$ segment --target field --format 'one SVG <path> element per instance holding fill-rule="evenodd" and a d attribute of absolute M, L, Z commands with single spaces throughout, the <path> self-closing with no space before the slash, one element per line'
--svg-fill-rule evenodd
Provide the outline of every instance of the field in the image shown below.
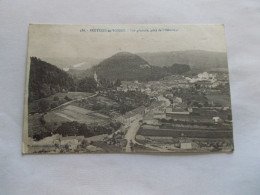
<path fill-rule="evenodd" d="M 222 105 L 222 107 L 230 107 L 231 105 L 230 101 L 230 97 L 228 95 L 214 94 L 215 95 L 211 94 L 213 95 L 206 95 L 207 98 L 210 104 L 213 100 L 213 103 L 216 103 Z"/>
<path fill-rule="evenodd" d="M 70 92 L 66 93 L 58 93 L 50 97 L 43 99 L 46 101 L 51 105 L 53 101 L 57 103 L 62 106 L 56 106 L 54 110 L 50 108 L 44 112 L 40 112 L 36 109 L 39 109 L 38 104 L 42 99 L 29 104 L 35 106 L 34 112 L 29 112 L 28 119 L 28 129 L 29 137 L 38 137 L 35 139 L 42 139 L 42 137 L 50 136 L 52 132 L 62 125 L 63 123 L 70 122 L 77 122 L 82 124 L 93 125 L 95 126 L 98 125 L 100 126 L 110 124 L 112 118 L 106 114 L 101 112 L 103 110 L 95 110 L 90 106 L 88 104 L 93 101 L 101 104 L 100 108 L 105 108 L 110 106 L 113 102 L 106 98 L 102 97 L 94 97 L 97 95 L 95 94 L 79 92 Z"/>
<path fill-rule="evenodd" d="M 148 136 L 162 136 L 162 137 L 166 136 L 178 138 L 179 137 L 183 137 L 202 138 L 232 138 L 232 130 L 217 130 L 219 131 L 211 130 L 185 130 L 167 129 L 146 129 L 141 127 L 138 131 L 137 135 Z"/>
<path fill-rule="evenodd" d="M 97 95 L 97 96 L 86 99 L 81 100 L 73 102 L 70 104 L 72 105 L 83 108 L 85 109 L 95 111 L 91 114 L 98 116 L 96 117 L 108 116 L 112 119 L 115 115 L 119 115 L 119 107 L 118 103 L 108 98 L 101 96 Z"/>
<path fill-rule="evenodd" d="M 55 123 L 53 122 L 60 123 L 74 121 L 76 121 L 80 123 L 91 124 L 95 123 L 102 124 L 107 124 L 105 123 L 109 122 L 109 117 L 108 117 L 105 115 L 91 111 L 86 109 L 71 105 L 67 105 L 69 106 L 64 107 L 48 113 L 44 116 L 45 121 L 48 123 Z"/>

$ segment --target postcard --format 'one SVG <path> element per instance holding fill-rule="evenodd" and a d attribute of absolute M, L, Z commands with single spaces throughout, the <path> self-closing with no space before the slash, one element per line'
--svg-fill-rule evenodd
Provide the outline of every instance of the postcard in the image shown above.
<path fill-rule="evenodd" d="M 230 90 L 224 24 L 195 25 L 151 24 L 125 25 L 66 25 L 44 24 L 30 24 L 29 32 L 26 86 L 24 107 L 23 154 L 64 153 L 165 153 L 188 152 L 230 152 L 234 151 Z"/>

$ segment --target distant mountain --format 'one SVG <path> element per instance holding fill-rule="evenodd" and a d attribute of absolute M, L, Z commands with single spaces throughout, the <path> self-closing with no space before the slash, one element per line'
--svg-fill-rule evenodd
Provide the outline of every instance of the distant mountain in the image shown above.
<path fill-rule="evenodd" d="M 47 97 L 53 94 L 64 91 L 74 90 L 75 85 L 73 80 L 71 76 L 64 71 L 51 64 L 41 60 L 41 59 L 35 57 L 31 57 L 30 60 L 30 67 L 29 88 L 29 101 L 32 101 L 46 97 Z"/>
<path fill-rule="evenodd" d="M 63 58 L 54 58 L 44 57 L 41 59 L 49 63 L 54 64 L 61 69 L 65 71 L 74 70 L 85 70 L 90 68 L 94 66 L 95 65 L 99 64 L 102 60 L 101 59 L 91 58 L 81 58 L 83 57 L 77 58 L 71 58 L 67 57 Z"/>
<path fill-rule="evenodd" d="M 120 52 L 106 59 L 101 62 L 96 66 L 92 67 L 86 74 L 92 75 L 96 72 L 99 78 L 103 78 L 113 80 L 137 80 L 141 81 L 156 80 L 160 79 L 164 77 L 173 74 L 181 74 L 190 70 L 189 65 L 175 64 L 170 67 L 164 67 L 152 66 L 145 60 L 138 55 L 127 52 Z"/>
<path fill-rule="evenodd" d="M 189 51 L 182 51 L 164 52 L 148 53 L 150 52 L 142 53 L 138 53 L 138 55 L 148 62 L 148 63 L 152 65 L 161 67 L 166 66 L 170 66 L 173 64 L 187 64 L 191 66 L 191 69 L 199 71 L 212 71 L 216 70 L 223 71 L 227 71 L 228 67 L 227 66 L 227 54 L 223 52 L 216 52 L 197 50 L 191 50 Z"/>

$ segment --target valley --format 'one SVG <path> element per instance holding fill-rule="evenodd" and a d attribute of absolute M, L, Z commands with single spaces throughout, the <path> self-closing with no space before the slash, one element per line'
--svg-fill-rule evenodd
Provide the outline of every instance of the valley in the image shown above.
<path fill-rule="evenodd" d="M 31 58 L 31 76 L 29 86 L 28 113 L 28 146 L 30 153 L 55 153 L 116 152 L 165 152 L 228 151 L 233 150 L 232 133 L 232 118 L 228 76 L 227 72 L 212 71 L 196 73 L 188 64 L 174 64 L 162 67 L 151 65 L 148 61 L 137 55 L 126 52 L 120 52 L 86 69 L 81 70 L 81 76 L 69 71 L 64 71 L 51 64 L 34 57 Z"/>

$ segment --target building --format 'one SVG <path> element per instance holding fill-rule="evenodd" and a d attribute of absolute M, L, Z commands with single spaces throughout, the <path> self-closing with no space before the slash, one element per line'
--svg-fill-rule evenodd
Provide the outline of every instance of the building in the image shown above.
<path fill-rule="evenodd" d="M 223 121 L 222 120 L 219 116 L 214 116 L 216 117 L 212 117 L 213 120 L 215 124 L 217 124 Z"/>
<path fill-rule="evenodd" d="M 158 125 L 158 120 L 153 117 L 155 116 L 151 113 L 147 114 L 146 114 L 143 119 L 143 123 L 150 125 Z"/>
<path fill-rule="evenodd" d="M 185 143 L 180 143 L 180 148 L 183 149 L 192 149 L 192 143 L 190 142 L 183 142 Z"/>
<path fill-rule="evenodd" d="M 199 73 L 198 76 L 199 80 L 208 80 L 209 78 L 209 74 L 206 72 L 202 72 L 204 73 Z"/>
<path fill-rule="evenodd" d="M 139 119 L 141 120 L 145 112 L 145 106 L 141 106 L 137 108 L 124 114 L 125 115 L 119 116 L 116 120 L 119 122 L 124 123 L 129 125 L 129 124 L 135 120 Z"/>
<path fill-rule="evenodd" d="M 216 75 L 217 74 L 210 74 L 206 72 L 205 72 L 198 74 L 198 79 L 200 80 L 204 80 L 215 79 Z"/>
<path fill-rule="evenodd" d="M 175 97 L 174 99 L 173 97 L 173 104 L 176 105 L 177 105 L 183 102 L 182 100 L 183 99 L 179 97 Z"/>
<path fill-rule="evenodd" d="M 152 90 L 150 88 L 146 88 L 145 91 L 146 94 L 149 95 L 151 94 Z"/>
<path fill-rule="evenodd" d="M 60 137 L 59 139 L 60 143 L 60 147 L 64 148 L 67 147 L 69 148 L 67 149 L 73 150 L 77 149 L 78 146 L 84 138 L 84 136 L 69 136 L 65 137 Z"/>

